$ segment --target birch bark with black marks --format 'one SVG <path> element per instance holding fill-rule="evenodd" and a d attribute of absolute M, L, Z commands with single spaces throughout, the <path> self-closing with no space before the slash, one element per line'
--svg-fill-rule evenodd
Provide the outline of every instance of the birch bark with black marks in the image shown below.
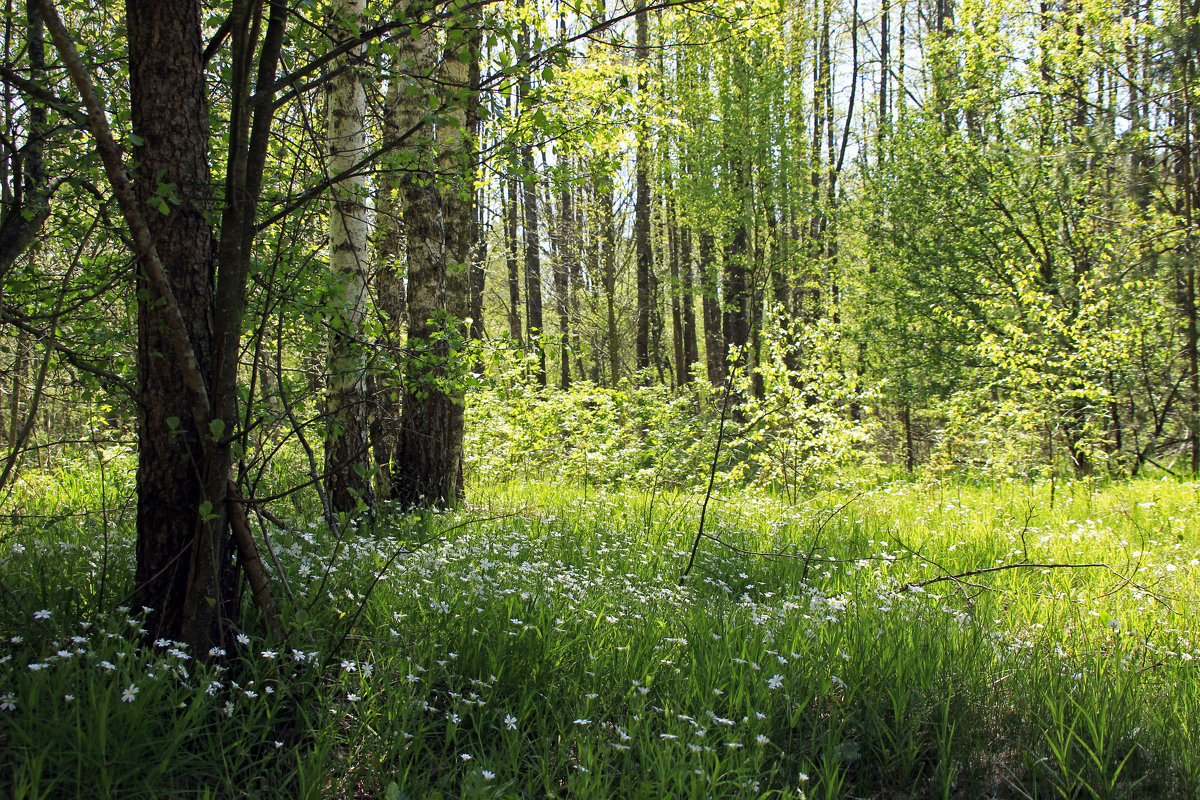
<path fill-rule="evenodd" d="M 375 504 L 369 464 L 369 400 L 366 360 L 362 339 L 368 304 L 367 285 L 369 263 L 367 189 L 365 173 L 347 175 L 332 186 L 329 217 L 329 249 L 330 286 L 326 312 L 330 333 L 327 365 L 329 373 L 326 406 L 328 427 L 325 455 L 326 489 L 333 512 L 354 512 L 361 501 L 369 508 Z M 338 72 L 328 84 L 328 174 L 342 174 L 363 158 L 367 147 L 365 126 L 366 96 L 359 73 L 366 51 L 365 46 L 353 47 L 335 61 Z M 335 48 L 358 37 L 366 0 L 337 0 L 330 14 L 330 40 Z"/>

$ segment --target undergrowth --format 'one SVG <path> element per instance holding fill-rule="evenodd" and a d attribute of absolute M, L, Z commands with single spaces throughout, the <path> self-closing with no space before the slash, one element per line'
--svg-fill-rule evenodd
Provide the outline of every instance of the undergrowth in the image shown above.
<path fill-rule="evenodd" d="M 132 568 L 127 472 L 114 462 L 107 474 L 105 515 L 76 512 L 100 506 L 95 478 L 68 472 L 62 489 L 46 478 L 0 545 L 5 598 L 0 604 L 0 794 L 15 797 L 343 797 L 1120 798 L 1200 796 L 1197 594 L 1199 486 L 1176 481 L 1058 484 L 892 481 L 811 491 L 794 502 L 751 491 L 724 490 L 712 500 L 694 571 L 681 579 L 695 536 L 702 497 L 694 492 L 515 482 L 477 487 L 462 510 L 413 516 L 387 510 L 335 541 L 321 524 L 298 520 L 267 532 L 284 579 L 276 587 L 292 632 L 285 643 L 265 642 L 250 610 L 219 653 L 196 654 L 173 642 L 139 640 L 141 610 L 122 607 Z"/>

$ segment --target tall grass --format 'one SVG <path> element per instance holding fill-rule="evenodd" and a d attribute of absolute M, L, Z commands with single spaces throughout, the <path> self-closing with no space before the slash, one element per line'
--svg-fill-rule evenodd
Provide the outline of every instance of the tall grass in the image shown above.
<path fill-rule="evenodd" d="M 270 534 L 292 593 L 281 597 L 295 629 L 285 646 L 268 646 L 251 634 L 210 661 L 167 641 L 135 648 L 138 612 L 106 612 L 93 588 L 101 547 L 95 520 L 49 531 L 26 526 L 4 542 L 5 644 L 0 647 L 0 792 L 19 797 L 95 796 L 466 797 L 913 797 L 1200 797 L 1197 589 L 1198 485 L 1144 480 L 1103 486 L 1019 483 L 886 482 L 814 492 L 795 504 L 748 491 L 715 496 L 693 574 L 680 581 L 696 532 L 699 495 L 522 483 L 479 487 L 464 510 L 438 515 L 383 514 L 336 546 L 325 529 L 307 522 Z M 110 534 L 108 607 L 129 567 L 128 530 L 118 524 Z M 965 571 L 978 574 L 916 585 Z"/>

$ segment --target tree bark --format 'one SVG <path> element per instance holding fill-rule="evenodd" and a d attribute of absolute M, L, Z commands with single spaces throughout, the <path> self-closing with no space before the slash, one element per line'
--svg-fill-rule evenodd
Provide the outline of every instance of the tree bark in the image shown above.
<path fill-rule="evenodd" d="M 635 202 L 634 239 L 636 259 L 636 286 L 637 294 L 635 348 L 635 367 L 640 372 L 650 367 L 650 339 L 652 288 L 651 283 L 652 260 L 651 240 L 648 129 L 644 122 L 639 128 L 635 168 L 636 192 Z M 635 60 L 638 71 L 638 97 L 640 102 L 645 99 L 647 81 L 645 75 L 648 58 L 648 19 L 644 0 L 638 0 L 636 18 L 636 37 Z M 643 113 L 648 113 L 648 109 L 643 109 Z"/>
<path fill-rule="evenodd" d="M 458 473 L 449 438 L 452 427 L 452 402 L 444 383 L 451 350 L 444 332 L 447 319 L 447 256 L 443 200 L 434 173 L 433 147 L 436 135 L 427 115 L 435 93 L 432 85 L 438 58 L 436 39 L 432 28 L 420 27 L 402 41 L 395 58 L 397 75 L 407 73 L 407 86 L 396 109 L 398 130 L 413 132 L 408 147 L 414 157 L 401 176 L 400 189 L 407 243 L 409 324 L 405 350 L 402 410 L 396 448 L 391 461 L 393 498 L 406 506 L 450 504 L 456 496 L 447 494 L 448 475 Z M 409 2 L 407 13 L 419 13 L 419 3 Z"/>
<path fill-rule="evenodd" d="M 722 384 L 725 378 L 726 352 L 724 336 L 722 330 L 722 320 L 719 281 L 719 268 L 715 261 L 715 243 L 713 234 L 706 229 L 700 233 L 699 246 L 700 275 L 703 286 L 703 297 L 702 308 L 706 353 L 706 365 L 709 382 L 715 386 Z"/>
<path fill-rule="evenodd" d="M 369 465 L 369 398 L 365 356 L 361 343 L 367 308 L 368 234 L 367 186 L 365 173 L 338 180 L 331 188 L 329 220 L 331 291 L 327 311 L 330 334 L 328 358 L 329 383 L 326 400 L 328 420 L 325 454 L 326 488 L 331 508 L 335 512 L 354 512 L 361 500 L 369 509 L 375 504 Z M 365 111 L 366 97 L 359 73 L 366 52 L 365 45 L 353 48 L 335 62 L 339 71 L 330 81 L 327 130 L 329 175 L 337 175 L 353 167 L 366 151 Z M 366 0 L 338 0 L 331 11 L 330 34 L 333 47 L 351 42 L 361 24 Z"/>
<path fill-rule="evenodd" d="M 619 337 L 616 312 L 616 226 L 615 222 L 613 176 L 606 174 L 599 178 L 603 188 L 598 194 L 602 227 L 601 254 L 603 272 L 602 281 L 604 289 L 606 308 L 606 346 L 609 365 L 610 385 L 614 387 L 619 383 L 620 375 Z"/>
<path fill-rule="evenodd" d="M 129 43 L 132 130 L 137 137 L 133 155 L 139 166 L 133 185 L 155 250 L 164 270 L 201 377 L 211 375 L 213 346 L 212 308 L 215 266 L 211 223 L 212 200 L 208 150 L 209 120 L 201 52 L 200 7 L 196 0 L 130 0 L 125 4 Z M 197 401 L 179 388 L 187 383 L 168 339 L 168 308 L 160 303 L 142 268 L 138 280 L 138 386 L 137 555 L 135 603 L 151 607 L 146 626 L 150 636 L 201 644 L 219 639 L 219 619 L 232 597 L 231 547 L 223 525 L 209 526 L 201 519 L 205 499 L 206 443 L 218 431 L 200 430 L 194 410 Z M 223 519 L 224 505 L 212 505 L 206 511 Z M 159 190 L 173 184 L 171 193 Z"/>

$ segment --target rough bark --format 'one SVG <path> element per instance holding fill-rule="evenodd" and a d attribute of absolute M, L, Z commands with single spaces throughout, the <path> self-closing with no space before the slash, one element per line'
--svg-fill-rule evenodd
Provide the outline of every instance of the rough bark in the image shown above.
<path fill-rule="evenodd" d="M 175 300 L 200 375 L 210 375 L 213 348 L 212 305 L 214 286 L 214 255 L 211 223 L 212 201 L 208 151 L 209 120 L 201 55 L 200 8 L 196 0 L 128 0 L 125 11 L 129 38 L 131 120 L 137 143 L 132 156 L 140 165 L 133 184 L 153 244 Z M 219 638 L 218 621 L 233 594 L 229 538 L 201 520 L 201 506 L 205 501 L 206 441 L 215 432 L 201 429 L 194 410 L 197 400 L 179 388 L 187 383 L 168 337 L 170 309 L 157 301 L 158 292 L 148 285 L 144 267 L 138 277 L 138 426 L 136 603 L 154 608 L 147 620 L 149 635 L 201 644 Z M 223 505 L 209 508 L 209 514 L 224 515 Z M 170 197 L 158 187 L 173 184 Z"/>
<path fill-rule="evenodd" d="M 443 387 L 449 351 L 444 332 L 446 317 L 446 246 L 443 199 L 434 175 L 433 145 L 436 133 L 426 116 L 434 97 L 433 81 L 437 60 L 437 44 L 432 28 L 419 28 L 403 41 L 396 55 L 397 71 L 408 64 L 406 85 L 396 111 L 399 130 L 414 132 L 408 147 L 412 154 L 411 165 L 401 173 L 400 187 L 407 245 L 409 325 L 404 364 L 403 408 L 392 466 L 393 497 L 405 505 L 442 505 L 454 499 L 446 496 L 447 475 L 458 470 L 451 462 L 449 436 L 453 403 Z M 411 14 L 417 10 L 415 2 L 408 7 Z"/>
<path fill-rule="evenodd" d="M 470 335 L 464 324 L 471 311 L 470 274 L 476 234 L 475 223 L 475 137 L 479 114 L 478 101 L 479 57 L 481 31 L 473 15 L 457 15 L 452 23 L 459 29 L 468 28 L 464 35 L 452 35 L 441 62 L 439 81 L 439 101 L 445 121 L 437 126 L 436 138 L 441 191 L 443 203 L 446 264 L 444 336 L 446 340 L 448 384 L 444 389 L 450 402 L 446 438 L 448 450 L 445 461 L 450 468 L 441 478 L 443 487 L 438 499 L 440 503 L 450 503 L 459 498 L 464 427 L 465 393 L 462 380 L 466 339 Z"/>
<path fill-rule="evenodd" d="M 398 195 L 400 180 L 395 163 L 377 175 L 375 200 L 376 238 L 374 279 L 375 303 L 383 328 L 377 344 L 382 356 L 381 367 L 374 376 L 374 394 L 370 416 L 370 440 L 376 467 L 375 484 L 377 496 L 383 498 L 390 497 L 392 492 L 390 462 L 396 441 L 396 432 L 401 412 L 400 366 L 402 362 L 402 342 L 406 302 L 403 255 L 403 229 Z M 384 112 L 382 122 L 384 142 L 396 142 L 402 137 L 395 111 L 400 99 L 401 78 L 394 74 L 389 80 L 384 102 Z"/>

